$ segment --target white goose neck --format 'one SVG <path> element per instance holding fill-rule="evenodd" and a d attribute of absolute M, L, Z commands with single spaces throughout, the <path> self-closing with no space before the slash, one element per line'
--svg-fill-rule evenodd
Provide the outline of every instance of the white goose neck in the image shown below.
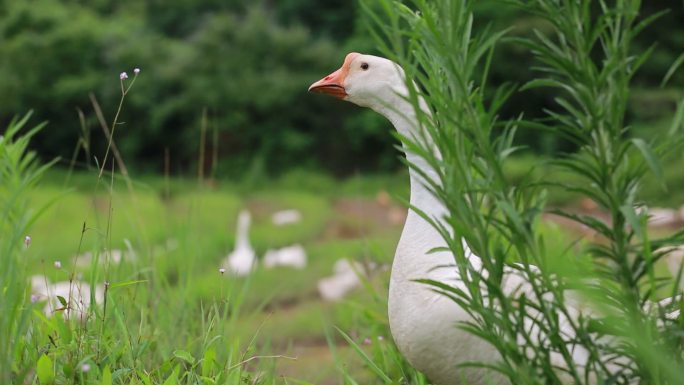
<path fill-rule="evenodd" d="M 403 145 L 404 154 L 409 162 L 415 166 L 409 168 L 410 180 L 410 203 L 422 210 L 431 217 L 440 218 L 446 213 L 443 203 L 436 198 L 428 189 L 424 179 L 413 167 L 417 168 L 430 177 L 434 183 L 441 186 L 441 181 L 434 169 L 427 161 L 420 156 L 410 151 Z M 414 106 L 397 92 L 391 103 L 385 103 L 373 109 L 388 119 L 399 133 L 403 136 L 420 143 L 430 139 L 426 132 L 423 138 Z M 426 103 L 421 96 L 419 102 L 422 112 L 429 115 L 430 113 Z M 439 158 L 438 150 L 433 144 L 429 144 Z"/>
<path fill-rule="evenodd" d="M 251 222 L 251 217 L 250 213 L 246 211 L 242 211 L 239 215 L 236 234 L 236 248 L 251 248 L 249 237 L 249 229 Z"/>

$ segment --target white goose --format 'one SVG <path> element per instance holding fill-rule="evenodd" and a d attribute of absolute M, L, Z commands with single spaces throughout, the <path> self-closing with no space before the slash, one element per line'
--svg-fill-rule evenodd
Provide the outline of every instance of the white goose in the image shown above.
<path fill-rule="evenodd" d="M 244 276 L 250 274 L 255 265 L 256 259 L 255 252 L 250 243 L 248 234 L 251 221 L 251 214 L 248 210 L 243 210 L 239 213 L 236 234 L 236 241 L 234 250 L 225 258 L 222 266 L 238 276 Z"/>
<path fill-rule="evenodd" d="M 43 311 L 46 316 L 50 317 L 54 314 L 62 313 L 65 318 L 69 318 L 73 313 L 78 321 L 84 321 L 88 314 L 88 309 L 91 304 L 91 286 L 87 283 L 81 281 L 75 280 L 71 282 L 67 281 L 63 281 L 52 284 L 46 277 L 38 275 L 31 276 L 31 290 L 33 302 L 46 301 Z M 94 295 L 95 303 L 100 304 L 104 301 L 104 285 L 96 285 L 94 291 Z M 57 297 L 61 297 L 69 302 L 69 306 L 66 310 Z"/>
<path fill-rule="evenodd" d="M 444 268 L 454 263 L 453 255 L 447 252 L 427 253 L 431 249 L 444 244 L 440 234 L 427 222 L 412 210 L 408 214 L 397 248 L 392 266 L 388 302 L 391 333 L 400 351 L 415 368 L 427 375 L 434 384 L 441 385 L 464 383 L 469 385 L 503 383 L 502 379 L 492 372 L 479 369 L 458 369 L 457 364 L 469 361 L 492 361 L 498 357 L 495 349 L 480 339 L 456 327 L 457 322 L 469 320 L 469 315 L 448 298 L 433 291 L 426 285 L 413 280 L 427 278 L 455 285 L 461 285 L 454 268 Z M 310 86 L 309 91 L 327 94 L 374 110 L 387 118 L 402 136 L 415 137 L 416 117 L 413 107 L 404 97 L 408 95 L 402 69 L 392 61 L 375 56 L 349 53 L 340 69 Z M 410 204 L 424 211 L 430 217 L 441 218 L 445 212 L 444 206 L 423 185 L 420 177 L 410 169 Z M 428 173 L 431 168 L 422 158 L 410 152 L 406 152 L 407 160 Z M 471 254 L 471 263 L 479 266 L 479 258 Z M 421 99 L 422 107 L 427 111 L 426 103 Z"/>
<path fill-rule="evenodd" d="M 274 268 L 278 266 L 295 268 L 296 269 L 304 269 L 307 264 L 307 258 L 306 251 L 301 244 L 295 244 L 277 249 L 270 249 L 266 251 L 262 260 L 264 268 Z"/>
<path fill-rule="evenodd" d="M 492 346 L 480 339 L 456 327 L 457 322 L 471 320 L 470 316 L 454 302 L 434 292 L 426 285 L 414 281 L 418 279 L 427 278 L 465 289 L 456 269 L 452 267 L 455 258 L 448 252 L 427 253 L 434 248 L 445 244 L 441 235 L 419 215 L 410 209 L 396 251 L 391 273 L 388 304 L 391 333 L 400 351 L 414 367 L 427 375 L 435 385 L 467 384 L 471 385 L 507 383 L 505 379 L 491 371 L 474 368 L 458 368 L 457 365 L 467 362 L 490 362 L 498 359 L 498 354 Z M 374 110 L 387 118 L 402 136 L 416 139 L 418 125 L 414 108 L 406 99 L 408 92 L 403 71 L 395 62 L 375 56 L 350 53 L 346 57 L 341 68 L 310 86 L 309 91 L 327 94 Z M 446 212 L 444 205 L 425 188 L 419 175 L 410 168 L 410 203 L 432 218 L 441 218 Z M 529 290 L 529 285 L 510 268 L 502 289 L 509 293 Z M 439 181 L 425 160 L 413 153 L 405 151 L 406 158 L 434 181 Z M 587 361 L 586 351 L 576 345 L 572 352 L 573 361 L 581 366 Z M 473 268 L 478 269 L 482 264 L 480 258 L 470 252 L 465 244 L 466 253 Z M 592 311 L 577 304 L 567 310 L 574 319 L 579 312 Z M 572 331 L 561 318 L 561 331 L 569 338 Z M 563 365 L 563 360 L 552 354 L 553 365 Z M 429 114 L 426 102 L 419 98 L 421 110 Z M 667 317 L 674 320 L 680 314 L 677 309 Z M 656 304 L 648 302 L 643 311 L 647 311 Z M 678 271 L 679 264 L 669 267 L 674 272 Z M 568 293 L 567 302 L 573 302 L 572 293 Z M 669 298 L 658 302 L 664 305 L 673 299 Z"/>

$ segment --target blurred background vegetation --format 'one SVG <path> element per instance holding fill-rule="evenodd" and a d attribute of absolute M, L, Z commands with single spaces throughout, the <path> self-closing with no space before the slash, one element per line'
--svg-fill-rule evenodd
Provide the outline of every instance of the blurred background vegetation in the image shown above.
<path fill-rule="evenodd" d="M 82 136 L 86 141 L 90 152 L 80 151 L 76 161 L 79 168 L 94 166 L 93 154 L 103 154 L 106 141 L 95 115 L 89 94 L 94 94 L 110 122 L 120 97 L 119 73 L 139 67 L 143 70 L 125 106 L 115 139 L 130 168 L 139 172 L 160 173 L 164 170 L 164 151 L 168 149 L 172 175 L 193 175 L 202 160 L 208 173 L 221 178 L 271 177 L 296 168 L 342 176 L 363 172 L 390 172 L 400 168 L 387 121 L 369 110 L 349 111 L 356 107 L 306 93 L 309 84 L 337 68 L 348 51 L 375 53 L 373 40 L 368 34 L 356 1 L 272 0 L 256 1 L 240 0 L 84 0 L 1 1 L 0 11 L 0 127 L 5 127 L 12 117 L 34 109 L 33 122 L 50 121 L 33 144 L 44 161 L 60 155 L 65 166 Z M 659 86 L 663 75 L 684 49 L 684 3 L 680 0 L 643 1 L 643 18 L 667 8 L 671 10 L 639 37 L 634 49 L 642 51 L 655 42 L 654 53 L 635 80 L 636 90 L 631 96 L 629 118 L 637 134 L 650 135 L 664 129 L 684 91 L 684 71 L 678 71 L 664 89 Z M 500 46 L 494 60 L 492 81 L 522 85 L 533 77 L 532 56 L 521 47 L 511 42 Z M 510 35 L 527 35 L 535 28 L 545 30 L 543 22 L 494 2 L 478 2 L 478 27 L 511 28 Z M 553 95 L 543 90 L 529 90 L 513 96 L 502 112 L 512 118 L 524 111 L 527 117 L 543 116 L 543 108 L 554 108 Z M 572 150 L 572 146 L 553 134 L 525 130 L 517 139 L 536 153 L 547 154 Z M 199 156 L 200 126 L 206 110 L 207 146 L 203 161 Z M 79 110 L 85 116 L 85 133 L 79 118 Z M 213 153 L 218 154 L 218 163 L 212 163 Z"/>

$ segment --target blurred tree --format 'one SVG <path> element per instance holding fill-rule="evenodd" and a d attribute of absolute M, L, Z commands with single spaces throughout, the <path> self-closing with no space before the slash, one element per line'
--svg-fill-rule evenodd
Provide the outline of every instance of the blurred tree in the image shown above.
<path fill-rule="evenodd" d="M 2 108 L 0 120 L 7 121 L 12 115 L 35 108 L 37 118 L 52 122 L 36 140 L 36 144 L 46 156 L 68 153 L 75 143 L 74 136 L 78 132 L 76 108 L 88 105 L 88 92 L 102 87 L 104 74 L 109 74 L 114 81 L 119 73 L 113 68 L 114 60 L 110 53 L 142 27 L 141 20 L 133 18 L 105 19 L 88 8 L 52 0 L 44 0 L 39 7 L 31 2 L 7 2 L 0 23 L 0 70 L 5 75 L 0 78 L 0 104 Z"/>
<path fill-rule="evenodd" d="M 240 0 L 229 3 L 215 1 L 177 2 L 178 8 L 164 8 L 160 2 L 150 1 L 143 4 L 97 0 L 86 7 L 79 3 L 46 0 L 37 8 L 30 2 L 12 2 L 5 7 L 0 25 L 0 68 L 6 76 L 0 77 L 0 120 L 7 120 L 17 112 L 35 109 L 37 118 L 52 122 L 35 142 L 44 158 L 70 154 L 79 134 L 77 107 L 89 114 L 88 126 L 101 149 L 105 141 L 93 115 L 88 95 L 94 91 L 109 119 L 121 94 L 117 76 L 123 70 L 139 66 L 143 71 L 124 108 L 122 119 L 124 125 L 118 129 L 116 139 L 127 159 L 134 158 L 139 168 L 161 169 L 163 148 L 168 146 L 178 169 L 196 159 L 199 121 L 202 109 L 209 108 L 211 125 L 220 131 L 222 170 L 233 176 L 262 165 L 265 172 L 278 172 L 293 166 L 318 168 L 320 164 L 341 174 L 363 166 L 378 168 L 378 154 L 367 150 L 366 137 L 386 137 L 379 121 L 350 135 L 331 139 L 330 129 L 349 133 L 340 113 L 350 107 L 307 95 L 306 89 L 310 83 L 340 64 L 344 54 L 328 40 L 313 37 L 308 30 L 293 21 L 289 27 L 280 27 L 265 6 L 243 7 Z M 357 155 L 353 161 L 342 161 L 350 154 Z M 393 160 L 394 154 L 388 149 L 384 156 Z"/>
<path fill-rule="evenodd" d="M 360 13 L 357 1 L 343 0 L 330 0 L 323 2 L 317 2 L 309 0 L 267 0 L 268 7 L 274 10 L 280 22 L 286 25 L 297 24 L 301 24 L 316 32 L 332 38 L 338 41 L 342 41 L 353 35 L 355 31 L 355 26 Z"/>
<path fill-rule="evenodd" d="M 399 166 L 386 121 L 370 112 L 347 114 L 352 107 L 305 93 L 309 84 L 338 67 L 347 51 L 376 53 L 355 1 L 273 0 L 116 0 L 0 1 L 0 123 L 33 108 L 35 119 L 51 121 L 34 142 L 42 157 L 70 156 L 80 132 L 77 108 L 87 113 L 87 129 L 92 131 L 93 155 L 101 155 L 106 141 L 95 119 L 88 95 L 93 91 L 110 120 L 120 97 L 119 73 L 137 66 L 143 70 L 124 108 L 121 127 L 117 129 L 116 141 L 132 168 L 162 170 L 164 148 L 169 147 L 176 172 L 195 171 L 202 110 L 208 109 L 209 128 L 219 130 L 220 173 L 234 177 L 249 171 L 272 175 L 293 167 L 318 168 L 345 175 L 358 169 L 387 171 Z M 657 120 L 670 113 L 684 83 L 683 70 L 674 76 L 668 89 L 658 91 L 659 77 L 684 49 L 684 30 L 679 28 L 684 12 L 681 0 L 667 0 L 643 3 L 644 17 L 667 7 L 672 10 L 649 29 L 635 45 L 642 51 L 656 39 L 657 47 L 636 82 L 642 90 L 633 94 L 632 118 L 636 121 Z M 542 21 L 512 11 L 498 0 L 477 2 L 477 27 L 511 28 L 510 35 L 530 34 L 533 28 L 546 29 Z M 530 53 L 512 42 L 497 47 L 492 70 L 493 85 L 506 81 L 523 84 L 532 77 Z M 540 116 L 542 108 L 553 108 L 553 94 L 540 90 L 526 91 L 511 99 L 501 112 L 509 118 L 523 112 L 529 117 Z M 573 148 L 553 135 L 522 131 L 519 140 L 537 151 L 549 153 Z"/>

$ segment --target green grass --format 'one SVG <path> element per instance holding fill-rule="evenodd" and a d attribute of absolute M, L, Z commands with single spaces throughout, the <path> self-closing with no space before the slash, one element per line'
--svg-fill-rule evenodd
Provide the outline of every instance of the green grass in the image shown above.
<path fill-rule="evenodd" d="M 103 376 L 107 364 L 121 380 L 144 382 L 144 375 L 130 371 L 143 369 L 155 384 L 166 381 L 180 363 L 179 375 L 189 379 L 199 370 L 177 356 L 187 353 L 199 362 L 203 356 L 216 354 L 216 361 L 234 369 L 214 372 L 214 380 L 225 383 L 263 371 L 269 374 L 261 382 L 279 381 L 280 375 L 314 384 L 377 380 L 332 326 L 338 327 L 360 342 L 367 338 L 387 337 L 386 345 L 361 346 L 395 378 L 418 376 L 406 367 L 389 339 L 385 302 L 388 271 L 384 271 L 342 303 L 324 303 L 318 296 L 316 282 L 331 273 L 333 264 L 341 257 L 390 264 L 402 223 L 389 224 L 373 210 L 378 210 L 377 193 L 404 184 L 404 175 L 356 177 L 340 182 L 317 176 L 311 180 L 327 180 L 327 184 L 295 183 L 305 176 L 293 173 L 251 192 L 218 182 L 211 187 L 198 187 L 194 181 L 170 180 L 174 192 L 167 194 L 166 185 L 154 178 L 136 183 L 133 195 L 121 180 L 115 180 L 111 191 L 101 187 L 95 192 L 95 175 L 83 173 L 71 175 L 69 188 L 64 187 L 65 172 L 57 169 L 48 173 L 43 183 L 27 195 L 33 209 L 57 199 L 31 228 L 32 245 L 22 253 L 30 274 L 45 274 L 52 282 L 68 280 L 74 273 L 90 283 L 110 282 L 106 314 L 101 306 L 84 326 L 65 324 L 59 316 L 48 319 L 38 314 L 43 305 L 36 306 L 32 323 L 38 332 L 29 339 L 35 348 L 18 361 L 25 366 L 47 352 L 63 383 L 85 362 L 101 371 L 84 375 L 84 382 Z M 218 271 L 222 259 L 234 246 L 237 213 L 247 207 L 254 215 L 249 239 L 260 256 L 268 249 L 300 242 L 308 252 L 309 263 L 306 269 L 258 269 L 248 278 L 221 276 Z M 78 252 L 93 251 L 106 261 L 106 249 L 126 249 L 126 240 L 136 252 L 137 261 L 76 269 L 71 261 Z M 302 211 L 302 222 L 281 228 L 273 225 L 269 218 L 274 211 L 292 208 Z M 554 244 L 568 244 L 568 236 L 555 225 L 544 225 L 544 231 Z M 531 163 L 533 158 L 520 158 L 510 164 L 512 178 Z M 283 356 L 299 358 L 266 358 L 251 360 L 240 373 L 240 362 L 254 356 Z M 331 351 L 328 342 L 331 337 L 337 348 Z M 54 261 L 62 262 L 62 269 L 53 268 Z M 554 255 L 561 255 L 564 250 L 553 248 Z M 80 239 L 84 221 L 86 230 Z"/>
<path fill-rule="evenodd" d="M 319 384 L 347 382 L 374 383 L 380 380 L 332 326 L 350 335 L 391 378 L 413 378 L 412 383 L 425 381 L 404 363 L 390 341 L 386 315 L 387 270 L 380 272 L 369 283 L 342 303 L 326 303 L 319 298 L 316 286 L 318 279 L 331 274 L 334 262 L 344 257 L 390 265 L 402 223 L 389 223 L 384 215 L 386 209 L 375 200 L 380 191 L 391 190 L 399 200 L 406 191 L 405 174 L 356 177 L 341 181 L 315 175 L 308 184 L 302 182 L 308 174 L 294 173 L 250 191 L 217 180 L 211 187 L 198 187 L 195 181 L 172 179 L 168 185 L 156 177 L 135 181 L 133 194 L 116 178 L 111 189 L 103 183 L 97 188 L 95 174 L 74 173 L 65 188 L 66 171 L 56 169 L 47 173 L 42 184 L 26 193 L 30 211 L 54 202 L 31 227 L 32 245 L 21 253 L 27 275 L 44 274 L 53 282 L 69 280 L 72 275 L 94 284 L 110 283 L 106 308 L 95 308 L 87 323 L 65 323 L 61 317 L 44 318 L 41 304 L 34 305 L 30 328 L 35 331 L 23 342 L 26 349 L 16 362 L 31 379 L 43 354 L 50 359 L 57 383 L 100 381 L 108 366 L 116 383 L 151 383 L 163 383 L 177 374 L 180 382 L 204 375 L 218 383 L 237 383 L 262 373 L 261 383 L 288 381 Z M 217 271 L 223 258 L 234 246 L 237 213 L 247 207 L 254 215 L 249 239 L 260 257 L 267 249 L 300 243 L 307 249 L 309 264 L 305 270 L 282 268 L 270 270 L 259 268 L 248 279 L 223 276 Z M 92 251 L 106 262 L 108 249 L 125 249 L 130 243 L 138 258 L 133 262 L 76 268 L 71 259 L 80 252 Z M 302 222 L 281 228 L 273 225 L 269 218 L 274 211 L 292 208 L 302 211 Z M 569 243 L 568 235 L 558 226 L 541 224 L 546 237 L 556 245 Z M 519 158 L 509 164 L 511 178 L 539 159 Z M 563 259 L 565 249 L 549 248 L 556 258 Z M 82 374 L 78 368 L 87 363 L 93 370 Z M 367 338 L 375 342 L 367 346 L 360 343 Z M 556 197 L 559 204 L 573 204 L 566 200 Z M 61 269 L 54 268 L 54 261 L 61 261 Z M 241 362 L 260 355 L 266 358 Z M 379 335 L 386 341 L 377 343 Z"/>
<path fill-rule="evenodd" d="M 50 359 L 57 384 L 82 378 L 85 383 L 104 377 L 108 365 L 115 381 L 145 383 L 148 375 L 152 383 L 163 383 L 174 376 L 176 366 L 178 378 L 189 381 L 203 369 L 189 364 L 215 352 L 218 368 L 210 377 L 218 383 L 236 383 L 238 377 L 245 379 L 260 371 L 267 373 L 260 383 L 277 382 L 280 374 L 313 383 L 337 383 L 341 377 L 339 365 L 365 379 L 363 365 L 343 342 L 337 350 L 344 365 L 335 360 L 328 346 L 329 335 L 339 343 L 343 340 L 330 328 L 334 325 L 362 340 L 377 328 L 377 317 L 366 319 L 367 308 L 376 308 L 380 297 L 362 288 L 341 304 L 321 301 L 316 286 L 318 279 L 331 274 L 335 261 L 344 258 L 390 263 L 401 227 L 399 222 L 389 225 L 381 218 L 362 219 L 357 211 L 347 213 L 336 205 L 340 199 L 378 208 L 374 198 L 387 180 L 401 181 L 402 177 L 355 178 L 326 187 L 313 183 L 296 189 L 291 175 L 251 192 L 218 183 L 213 187 L 199 187 L 191 181 L 171 180 L 172 193 L 154 177 L 144 183 L 137 181 L 132 194 L 123 181 L 115 179 L 111 189 L 103 182 L 97 187 L 95 174 L 73 173 L 65 189 L 66 172 L 57 169 L 47 174 L 42 184 L 26 195 L 33 208 L 57 200 L 35 223 L 31 230 L 32 245 L 22 253 L 28 275 L 44 274 L 53 282 L 69 280 L 73 275 L 93 284 L 109 283 L 107 306 L 94 309 L 87 323 L 65 322 L 59 317 L 46 318 L 41 315 L 42 304 L 35 304 L 31 326 L 36 330 L 25 343 L 32 346 L 16 362 L 18 367 L 26 366 L 30 377 L 43 354 Z M 309 263 L 305 270 L 258 268 L 248 279 L 219 274 L 220 262 L 234 246 L 237 213 L 247 207 L 254 215 L 249 239 L 260 257 L 267 249 L 301 243 L 307 251 Z M 273 211 L 294 208 L 302 212 L 302 222 L 278 228 L 269 221 Z M 118 265 L 107 262 L 109 249 L 126 249 L 128 243 L 136 253 L 136 260 Z M 73 257 L 88 250 L 105 262 L 102 266 L 74 267 Z M 384 296 L 389 271 L 385 270 L 368 283 Z M 279 358 L 253 359 L 243 366 L 238 363 L 256 356 L 295 356 L 299 359 Z M 81 374 L 78 368 L 87 363 L 92 371 Z M 384 337 L 389 337 L 386 324 L 382 324 Z M 57 260 L 62 264 L 59 269 L 52 266 Z M 312 180 L 328 180 L 323 176 Z"/>

